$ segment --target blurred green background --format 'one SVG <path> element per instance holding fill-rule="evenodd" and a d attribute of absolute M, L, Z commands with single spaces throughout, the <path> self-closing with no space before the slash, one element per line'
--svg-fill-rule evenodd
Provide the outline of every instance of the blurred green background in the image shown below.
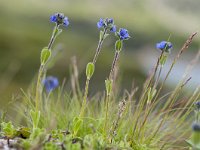
<path fill-rule="evenodd" d="M 174 48 L 170 57 L 173 58 L 178 50 L 192 32 L 200 30 L 200 22 L 199 18 L 200 10 L 199 8 L 200 4 L 200 0 L 194 0 L 190 1 L 186 0 L 104 0 L 1 0 L 0 3 L 0 103 L 2 108 L 4 103 L 21 94 L 19 88 L 26 89 L 33 80 L 38 70 L 40 61 L 39 59 L 41 49 L 48 44 L 54 24 L 49 22 L 49 17 L 56 12 L 63 12 L 69 19 L 70 25 L 67 29 L 63 28 L 63 32 L 57 39 L 53 48 L 59 50 L 58 59 L 53 67 L 48 71 L 48 75 L 57 76 L 61 82 L 65 77 L 68 84 L 70 77 L 69 69 L 71 57 L 76 56 L 80 75 L 80 83 L 82 88 L 84 86 L 85 76 L 85 67 L 88 61 L 92 59 L 98 42 L 99 32 L 96 26 L 96 22 L 101 18 L 111 17 L 115 20 L 115 24 L 119 27 L 123 27 L 128 29 L 132 38 L 125 42 L 123 51 L 120 60 L 120 71 L 122 87 L 130 89 L 132 80 L 141 86 L 148 72 L 156 61 L 159 51 L 155 49 L 155 44 L 163 40 L 167 40 L 171 33 L 170 41 L 174 44 Z M 104 91 L 104 81 L 109 72 L 114 53 L 114 48 L 115 36 L 110 36 L 104 43 L 102 52 L 97 62 L 96 71 L 91 83 L 94 90 L 90 92 L 92 95 L 96 91 Z M 178 73 L 182 73 L 184 68 L 182 65 L 195 55 L 199 47 L 199 36 L 193 44 L 178 67 L 174 77 L 179 78 Z M 198 72 L 195 72 L 196 77 L 193 83 L 199 83 Z"/>

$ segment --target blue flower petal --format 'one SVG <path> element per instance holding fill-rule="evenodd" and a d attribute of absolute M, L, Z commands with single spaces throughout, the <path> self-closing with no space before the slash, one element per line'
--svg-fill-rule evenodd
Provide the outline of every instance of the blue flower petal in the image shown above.
<path fill-rule="evenodd" d="M 173 46 L 172 43 L 168 42 L 168 46 L 170 50 Z"/>
<path fill-rule="evenodd" d="M 68 17 L 65 17 L 63 20 L 63 25 L 67 27 L 69 24 Z"/>
<path fill-rule="evenodd" d="M 104 21 L 101 17 L 98 23 L 97 21 L 97 26 L 99 29 L 103 27 L 104 25 Z"/>
<path fill-rule="evenodd" d="M 50 21 L 53 22 L 57 22 L 57 18 L 56 15 L 52 15 L 50 18 Z"/>
<path fill-rule="evenodd" d="M 116 29 L 116 25 L 113 25 L 111 29 L 109 30 L 112 32 L 116 32 L 117 28 Z"/>

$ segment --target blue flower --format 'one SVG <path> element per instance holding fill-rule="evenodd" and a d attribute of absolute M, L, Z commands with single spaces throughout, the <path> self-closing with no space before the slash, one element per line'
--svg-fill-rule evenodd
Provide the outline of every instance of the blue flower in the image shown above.
<path fill-rule="evenodd" d="M 69 24 L 68 18 L 65 16 L 63 15 L 65 14 L 60 13 L 56 13 L 50 17 L 50 21 L 56 23 L 58 25 L 63 25 L 67 27 Z"/>
<path fill-rule="evenodd" d="M 109 30 L 112 32 L 116 32 L 117 28 L 116 29 L 116 25 L 113 25 L 111 29 Z"/>
<path fill-rule="evenodd" d="M 45 86 L 47 93 L 51 92 L 53 90 L 57 87 L 58 87 L 59 83 L 58 79 L 56 77 L 50 76 L 48 77 L 47 78 L 43 80 L 43 85 Z"/>
<path fill-rule="evenodd" d="M 169 52 L 169 50 L 173 47 L 171 43 L 166 41 L 161 41 L 161 42 L 156 44 L 156 48 L 162 50 L 166 50 L 164 51 Z"/>
<path fill-rule="evenodd" d="M 127 29 L 121 28 L 120 28 L 119 32 L 117 34 L 120 40 L 126 40 L 130 38 L 129 34 Z"/>
<path fill-rule="evenodd" d="M 104 21 L 101 17 L 98 23 L 97 21 L 97 26 L 99 29 L 103 27 L 104 27 Z"/>

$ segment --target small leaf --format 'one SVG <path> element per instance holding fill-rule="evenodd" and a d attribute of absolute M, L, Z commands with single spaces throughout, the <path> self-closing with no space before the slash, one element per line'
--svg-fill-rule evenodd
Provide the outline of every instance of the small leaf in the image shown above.
<path fill-rule="evenodd" d="M 109 34 L 105 33 L 104 35 L 104 31 L 100 31 L 100 35 L 99 39 L 102 40 L 107 39 L 105 38 L 109 36 Z"/>
<path fill-rule="evenodd" d="M 49 59 L 51 55 L 51 50 L 50 50 L 46 47 L 42 49 L 41 54 L 41 65 L 45 65 L 45 64 Z"/>
<path fill-rule="evenodd" d="M 30 128 L 25 127 L 21 127 L 21 128 L 17 130 L 17 135 L 22 138 L 26 138 L 25 139 L 29 138 L 30 134 L 31 134 L 30 129 Z"/>
<path fill-rule="evenodd" d="M 89 80 L 92 76 L 94 72 L 95 68 L 94 64 L 90 62 L 87 64 L 86 71 L 87 80 L 88 78 Z"/>
<path fill-rule="evenodd" d="M 104 36 L 104 39 L 107 39 L 105 38 L 109 36 L 110 35 L 106 33 Z"/>
<path fill-rule="evenodd" d="M 43 134 L 44 130 L 45 129 L 35 128 L 34 128 L 30 136 L 30 139 L 33 140 L 37 138 L 41 135 Z"/>
<path fill-rule="evenodd" d="M 30 114 L 32 121 L 33 124 L 33 128 L 37 128 L 39 123 L 40 117 L 40 111 L 36 111 L 30 110 Z"/>
<path fill-rule="evenodd" d="M 102 40 L 103 35 L 103 31 L 100 31 L 100 34 L 99 39 Z"/>
<path fill-rule="evenodd" d="M 22 143 L 21 144 L 24 150 L 27 150 L 31 148 L 31 141 L 26 140 L 22 140 Z"/>
<path fill-rule="evenodd" d="M 75 136 L 76 134 L 80 128 L 83 122 L 83 120 L 77 117 L 75 117 L 73 121 L 73 129 Z"/>
<path fill-rule="evenodd" d="M 121 40 L 117 40 L 115 44 L 115 47 L 116 51 L 120 51 L 119 52 L 122 50 L 123 42 Z"/>
<path fill-rule="evenodd" d="M 112 80 L 106 79 L 105 81 L 106 91 L 107 95 L 111 95 L 110 94 L 112 90 Z"/>
<path fill-rule="evenodd" d="M 58 29 L 55 36 L 56 37 L 60 34 L 62 33 L 62 29 Z"/>
<path fill-rule="evenodd" d="M 159 61 L 160 65 L 164 66 L 163 65 L 165 64 L 168 57 L 168 54 L 163 54 L 161 58 L 160 59 L 160 63 Z"/>
<path fill-rule="evenodd" d="M 1 130 L 3 131 L 3 135 L 7 137 L 8 138 L 13 138 L 17 136 L 16 132 L 17 134 L 17 132 L 15 128 L 14 127 L 11 122 L 5 123 L 6 122 L 2 122 L 1 125 Z"/>

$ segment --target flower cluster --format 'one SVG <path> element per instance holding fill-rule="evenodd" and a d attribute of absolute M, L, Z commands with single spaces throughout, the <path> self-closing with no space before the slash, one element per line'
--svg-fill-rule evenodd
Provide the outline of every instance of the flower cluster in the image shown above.
<path fill-rule="evenodd" d="M 97 26 L 99 29 L 102 28 L 110 30 L 112 32 L 116 32 L 116 25 L 114 25 L 114 20 L 112 18 L 108 18 L 104 19 L 100 18 L 101 19 L 97 22 Z"/>
<path fill-rule="evenodd" d="M 59 83 L 58 79 L 56 77 L 50 76 L 48 77 L 47 78 L 43 80 L 43 85 L 44 85 L 47 92 L 48 93 L 55 89 L 57 86 L 58 88 Z"/>
<path fill-rule="evenodd" d="M 162 42 L 156 44 L 156 48 L 162 50 L 163 51 L 164 50 L 166 52 L 170 52 L 170 51 L 172 48 L 173 47 L 171 42 L 164 41 L 160 41 Z"/>
<path fill-rule="evenodd" d="M 62 25 L 66 27 L 69 25 L 68 17 L 64 16 L 64 14 L 62 13 L 56 13 L 50 17 L 50 21 L 56 23 L 58 25 Z"/>
<path fill-rule="evenodd" d="M 122 41 L 124 40 L 128 40 L 130 37 L 127 29 L 121 28 L 120 27 L 119 32 L 116 33 L 117 37 Z"/>

